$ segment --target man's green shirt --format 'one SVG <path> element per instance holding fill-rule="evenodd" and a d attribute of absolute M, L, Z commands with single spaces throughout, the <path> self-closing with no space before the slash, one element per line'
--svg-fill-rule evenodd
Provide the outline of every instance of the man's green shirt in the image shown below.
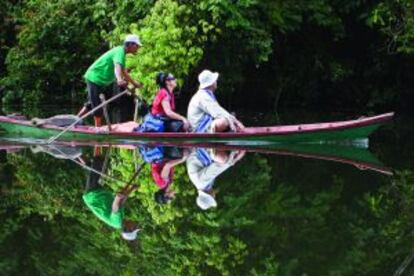
<path fill-rule="evenodd" d="M 109 191 L 102 188 L 98 188 L 88 192 L 83 195 L 83 199 L 85 203 L 92 212 L 100 219 L 108 225 L 114 228 L 118 229 L 122 229 L 122 225 L 124 216 L 124 206 L 120 207 L 118 211 L 115 213 L 112 212 L 112 205 L 115 195 Z"/>
<path fill-rule="evenodd" d="M 126 54 L 123 46 L 118 46 L 108 51 L 98 58 L 88 69 L 84 76 L 86 80 L 94 83 L 101 86 L 107 86 L 113 83 L 116 79 L 114 69 L 116 64 L 120 64 L 122 68 L 125 68 L 125 58 Z"/>

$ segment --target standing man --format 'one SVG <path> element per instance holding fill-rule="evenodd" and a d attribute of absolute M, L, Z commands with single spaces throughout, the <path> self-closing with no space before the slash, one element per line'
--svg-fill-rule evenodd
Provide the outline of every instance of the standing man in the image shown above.
<path fill-rule="evenodd" d="M 78 116 L 82 116 L 88 109 L 92 109 L 100 104 L 101 102 L 99 94 L 104 94 L 107 99 L 119 92 L 119 87 L 126 88 L 129 82 L 136 88 L 140 88 L 142 85 L 138 82 L 132 79 L 125 67 L 125 58 L 127 53 L 135 54 L 142 45 L 137 35 L 131 34 L 126 36 L 123 46 L 118 46 L 108 51 L 98 58 L 88 69 L 84 76 L 87 84 L 88 96 L 88 101 L 79 113 Z M 95 126 L 101 126 L 103 113 L 102 109 L 98 109 L 94 114 L 94 118 Z M 112 94 L 107 92 L 112 88 Z"/>
<path fill-rule="evenodd" d="M 219 74 L 215 72 L 215 73 L 208 70 L 204 70 L 199 74 L 198 79 L 200 84 L 199 89 L 191 99 L 188 107 L 187 116 L 192 128 L 195 132 L 222 132 L 229 131 L 240 132 L 244 130 L 244 125 L 232 115 L 222 107 L 219 104 L 214 94 L 217 88 L 217 81 Z"/>

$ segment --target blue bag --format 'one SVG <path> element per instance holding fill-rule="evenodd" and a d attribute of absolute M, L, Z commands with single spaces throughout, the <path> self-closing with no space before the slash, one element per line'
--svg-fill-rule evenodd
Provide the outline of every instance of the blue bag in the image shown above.
<path fill-rule="evenodd" d="M 139 148 L 141 155 L 144 161 L 148 163 L 154 163 L 163 160 L 164 156 L 164 151 L 162 147 L 146 147 L 144 146 Z"/>
<path fill-rule="evenodd" d="M 144 118 L 144 120 L 142 124 L 141 124 L 139 128 L 139 132 L 164 132 L 165 130 L 165 123 L 162 119 L 161 117 L 155 116 L 150 113 L 148 113 Z"/>

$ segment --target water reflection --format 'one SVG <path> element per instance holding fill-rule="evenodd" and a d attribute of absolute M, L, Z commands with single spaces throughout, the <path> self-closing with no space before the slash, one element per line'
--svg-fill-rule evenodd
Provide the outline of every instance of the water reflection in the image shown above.
<path fill-rule="evenodd" d="M 245 150 L 235 150 L 228 152 L 224 150 L 211 148 L 212 149 L 200 148 L 193 148 L 187 160 L 187 170 L 189 178 L 196 188 L 198 193 L 196 202 L 199 207 L 204 210 L 217 206 L 217 203 L 215 199 L 217 191 L 213 189 L 215 179 L 221 174 L 242 159 L 245 153 Z"/>
<path fill-rule="evenodd" d="M 157 203 L 161 204 L 165 204 L 170 202 L 174 198 L 176 193 L 171 184 L 172 184 L 174 176 L 174 167 L 184 162 L 188 155 L 188 149 L 181 149 L 177 147 L 155 146 L 140 146 L 138 148 L 143 160 L 151 165 L 151 172 L 154 182 L 158 186 L 159 190 L 154 193 L 154 198 Z"/>
<path fill-rule="evenodd" d="M 84 193 L 82 197 L 84 202 L 88 208 L 92 211 L 94 215 L 106 224 L 111 227 L 122 231 L 121 236 L 126 240 L 131 241 L 136 239 L 139 231 L 138 222 L 133 221 L 125 218 L 125 204 L 130 194 L 138 188 L 138 185 L 132 183 L 138 175 L 139 171 L 135 172 L 130 181 L 124 185 L 121 189 L 114 193 L 107 188 L 105 186 L 101 181 L 101 175 L 106 174 L 109 151 L 107 153 L 106 158 L 102 155 L 100 147 L 95 147 L 90 167 L 94 169 L 89 172 L 87 179 Z"/>
<path fill-rule="evenodd" d="M 304 145 L 251 148 L 240 148 L 235 146 L 173 147 L 141 145 L 104 145 L 76 147 L 69 144 L 52 146 L 9 143 L 0 145 L 3 165 L 0 170 L 14 174 L 10 190 L 15 191 L 1 197 L 10 202 L 0 213 L 3 223 L 0 241 L 3 259 L 10 262 L 15 259 L 25 263 L 33 263 L 39 273 L 57 263 L 62 265 L 51 270 L 56 274 L 73 274 L 77 271 L 91 271 L 95 274 L 116 274 L 120 268 L 133 274 L 194 274 L 194 269 L 202 274 L 294 274 L 325 275 L 336 272 L 346 275 L 357 274 L 387 274 L 409 255 L 413 241 L 409 230 L 414 228 L 410 214 L 413 206 L 414 191 L 409 184 L 413 174 L 398 174 L 391 178 L 387 175 L 393 172 L 365 148 L 339 145 Z M 138 244 L 125 242 L 119 234 L 120 228 L 125 227 L 128 233 L 135 232 L 137 226 L 142 229 Z M 30 254 L 9 255 L 27 239 L 28 243 L 25 248 Z M 40 216 L 48 219 L 37 221 L 31 216 Z M 35 254 L 36 260 L 27 256 Z M 124 223 L 127 219 L 134 224 Z M 100 265 L 90 267 L 91 263 Z"/>

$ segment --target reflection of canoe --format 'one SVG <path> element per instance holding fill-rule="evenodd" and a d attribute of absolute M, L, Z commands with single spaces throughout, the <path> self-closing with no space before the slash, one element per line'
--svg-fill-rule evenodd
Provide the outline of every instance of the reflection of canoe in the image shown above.
<path fill-rule="evenodd" d="M 371 153 L 368 149 L 357 146 L 347 145 L 335 143 L 329 144 L 309 144 L 305 143 L 285 144 L 278 144 L 259 146 L 245 146 L 220 144 L 206 143 L 204 144 L 197 144 L 198 147 L 211 148 L 225 150 L 244 150 L 247 152 L 253 152 L 265 154 L 271 154 L 283 156 L 287 156 L 330 161 L 352 165 L 361 170 L 370 170 L 389 175 L 393 175 L 392 169 L 387 167 Z M 189 146 L 181 145 L 184 147 L 191 147 Z"/>
<path fill-rule="evenodd" d="M 341 140 L 363 138 L 367 137 L 382 124 L 392 119 L 394 113 L 387 113 L 381 115 L 346 121 L 308 124 L 275 126 L 269 127 L 248 127 L 244 133 L 133 133 L 120 132 L 100 133 L 96 133 L 93 127 L 84 126 L 78 127 L 62 135 L 59 139 L 66 140 L 123 141 L 141 141 L 178 142 L 240 142 L 244 143 L 269 142 L 311 142 L 333 140 Z M 33 126 L 30 121 L 18 120 L 2 116 L 0 116 L 0 129 L 8 135 L 30 138 L 48 138 L 59 133 L 63 128 L 50 125 L 45 125 L 42 127 Z"/>
<path fill-rule="evenodd" d="M 279 145 L 276 147 L 263 147 L 254 149 L 255 152 L 267 154 L 272 154 L 305 158 L 332 161 L 352 165 L 362 170 L 370 170 L 379 172 L 388 175 L 394 175 L 391 169 L 387 167 L 379 160 L 367 149 L 356 147 L 331 144 L 332 145 L 310 144 L 290 144 L 288 145 Z M 248 148 L 247 151 L 251 151 Z"/>
<path fill-rule="evenodd" d="M 198 143 L 196 147 L 212 148 L 219 150 L 244 150 L 248 152 L 254 152 L 266 154 L 273 154 L 283 156 L 288 156 L 320 160 L 324 160 L 352 165 L 363 170 L 370 170 L 389 175 L 393 174 L 391 169 L 385 166 L 366 148 L 335 143 L 329 144 L 277 144 L 262 146 L 249 146 L 231 145 L 212 143 Z M 68 147 L 87 146 L 120 147 L 118 148 L 134 149 L 141 144 L 114 144 L 103 142 L 98 143 L 89 141 L 58 141 L 52 146 L 64 146 Z M 10 141 L 0 141 L 0 149 L 15 149 L 38 145 L 48 147 L 43 141 L 33 142 L 19 142 L 18 140 Z M 179 147 L 188 148 L 195 147 L 195 144 L 183 144 Z M 167 143 L 163 143 L 163 146 L 176 146 L 175 144 Z"/>

